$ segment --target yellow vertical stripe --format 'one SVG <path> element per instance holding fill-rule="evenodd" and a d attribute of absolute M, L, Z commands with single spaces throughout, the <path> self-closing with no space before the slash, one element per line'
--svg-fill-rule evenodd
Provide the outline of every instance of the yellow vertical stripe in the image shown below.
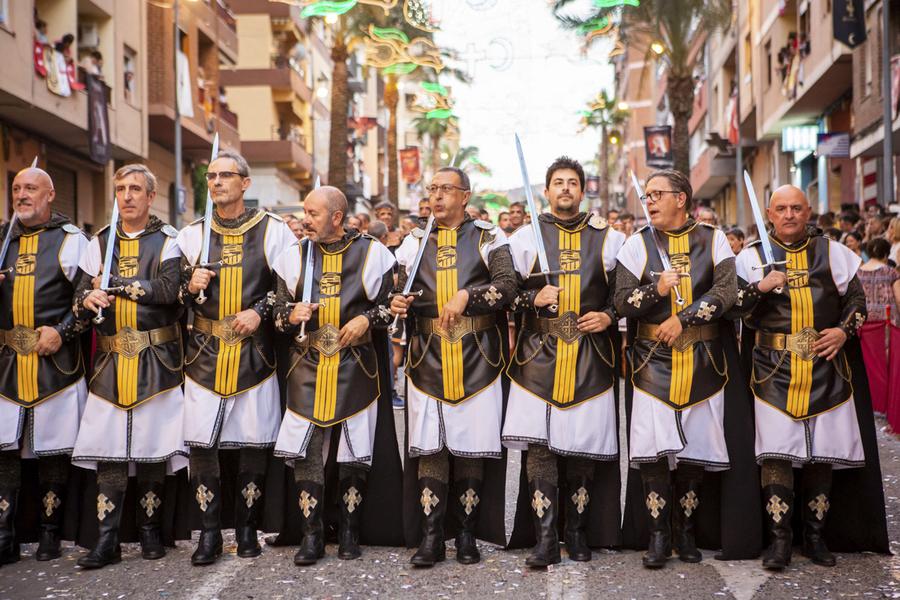
<path fill-rule="evenodd" d="M 13 290 L 13 325 L 34 328 L 34 301 L 36 257 L 33 262 L 24 264 L 31 264 L 30 272 L 21 274 L 17 271 L 14 277 Z M 39 359 L 36 351 L 24 356 L 17 354 L 17 371 L 18 393 L 20 400 L 24 402 L 33 402 L 38 399 L 38 373 Z M 21 237 L 19 241 L 19 257 L 37 254 L 39 237 L 39 232 L 31 235 Z"/>
<path fill-rule="evenodd" d="M 437 271 L 437 302 L 439 313 L 443 311 L 443 306 L 458 292 L 458 280 L 456 251 L 457 239 L 457 230 L 438 228 Z M 460 399 L 465 395 L 464 388 L 462 347 L 462 340 L 452 343 L 442 338 L 441 343 L 443 384 L 444 398 L 451 401 Z"/>
<path fill-rule="evenodd" d="M 554 377 L 553 400 L 560 404 L 568 404 L 574 400 L 576 376 L 576 368 L 579 346 L 579 340 L 569 343 L 557 338 L 556 342 L 557 354 Z M 580 315 L 580 291 L 581 285 L 579 272 L 561 274 L 559 279 L 560 294 L 558 316 L 569 312 Z M 576 263 L 580 265 L 581 239 L 581 231 L 571 232 L 559 228 L 560 263 L 570 265 Z M 565 253 L 566 259 L 562 260 Z"/>
<path fill-rule="evenodd" d="M 319 284 L 320 307 L 317 314 L 320 328 L 330 325 L 340 330 L 340 301 L 342 266 L 342 254 L 328 254 L 322 253 L 322 274 Z M 313 415 L 316 420 L 327 422 L 335 418 L 336 408 L 336 397 L 338 374 L 340 363 L 340 352 L 328 357 L 320 354 L 317 366 L 315 396 Z"/>
<path fill-rule="evenodd" d="M 795 252 L 787 252 L 787 269 L 803 272 L 788 280 L 804 284 L 796 287 L 789 286 L 789 293 L 791 305 L 791 333 L 795 334 L 806 328 L 814 327 L 813 305 L 811 291 L 808 285 L 808 257 L 806 248 Z M 787 411 L 795 417 L 802 417 L 808 415 L 812 379 L 813 361 L 800 358 L 795 354 L 791 352 L 791 378 L 788 388 Z"/>
<path fill-rule="evenodd" d="M 121 355 L 116 355 L 117 391 L 118 403 L 122 406 L 130 406 L 137 401 L 138 356 L 129 358 Z M 115 303 L 116 330 L 119 331 L 125 327 L 137 329 L 137 303 L 127 298 L 117 297 Z M 124 276 L 135 276 L 130 273 L 121 273 L 121 263 L 123 258 L 132 257 L 136 259 L 139 255 L 139 239 L 128 240 L 130 239 L 118 239 L 120 273 Z M 109 235 L 116 235 L 112 231 Z"/>
<path fill-rule="evenodd" d="M 223 396 L 231 396 L 237 391 L 241 352 L 243 341 L 230 345 L 225 344 L 220 340 L 217 358 L 215 388 L 216 392 Z M 224 319 L 240 312 L 242 300 L 242 280 L 243 276 L 241 262 L 234 265 L 224 264 L 219 273 L 219 320 Z M 225 247 L 230 246 L 242 247 L 243 243 L 243 235 L 225 235 L 222 240 L 223 250 L 223 258 L 226 258 Z"/>
<path fill-rule="evenodd" d="M 670 402 L 677 406 L 684 406 L 690 402 L 694 365 L 694 358 L 693 347 L 683 352 L 672 349 L 672 376 L 670 386 Z M 693 302 L 692 293 L 692 277 L 681 277 L 679 283 L 679 289 L 685 305 L 679 306 L 675 294 L 670 294 L 671 314 L 675 315 Z M 669 246 L 668 250 L 670 257 L 690 254 L 690 236 L 687 232 L 677 236 L 669 236 Z"/>

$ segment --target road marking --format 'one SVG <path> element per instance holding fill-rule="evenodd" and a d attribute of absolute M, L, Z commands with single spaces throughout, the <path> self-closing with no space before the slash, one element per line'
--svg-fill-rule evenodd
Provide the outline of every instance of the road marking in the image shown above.
<path fill-rule="evenodd" d="M 710 552 L 705 552 L 704 557 L 704 563 L 712 566 L 723 579 L 730 593 L 734 596 L 735 600 L 751 600 L 762 586 L 766 583 L 773 573 L 762 568 L 759 560 L 727 561 L 716 561 Z"/>

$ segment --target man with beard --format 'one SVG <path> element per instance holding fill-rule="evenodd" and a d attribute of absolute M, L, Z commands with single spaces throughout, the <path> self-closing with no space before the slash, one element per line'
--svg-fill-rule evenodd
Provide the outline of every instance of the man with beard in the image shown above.
<path fill-rule="evenodd" d="M 192 484 L 201 514 L 201 536 L 191 564 L 198 565 L 212 564 L 222 552 L 222 495 L 231 492 L 234 498 L 234 522 L 240 558 L 258 556 L 261 550 L 257 540 L 257 525 L 264 499 L 262 485 L 265 474 L 267 449 L 274 446 L 281 419 L 271 317 L 275 284 L 272 264 L 296 238 L 279 217 L 261 210 L 245 207 L 243 196 L 250 184 L 249 168 L 244 157 L 232 151 L 223 151 L 211 162 L 206 176 L 214 206 L 208 266 L 199 264 L 203 240 L 203 218 L 182 229 L 177 241 L 188 263 L 181 296 L 193 312 L 193 327 L 188 338 L 185 361 L 185 442 L 190 448 L 190 469 Z M 219 448 L 239 448 L 236 490 L 222 490 Z M 198 302 L 201 291 L 206 295 L 206 302 Z M 217 272 L 208 268 L 214 265 L 221 266 Z"/>
<path fill-rule="evenodd" d="M 87 323 L 102 311 L 102 322 L 96 326 L 97 350 L 87 403 L 73 454 L 73 463 L 97 470 L 97 492 L 96 500 L 99 535 L 90 553 L 79 559 L 78 565 L 89 570 L 121 561 L 119 533 L 130 466 L 136 471 L 138 485 L 135 504 L 128 512 L 138 514 L 143 558 L 156 560 L 164 556 L 162 518 L 167 500 L 163 492 L 165 476 L 187 466 L 187 452 L 183 442 L 182 342 L 180 322 L 182 307 L 178 300 L 182 255 L 175 241 L 177 231 L 149 213 L 156 194 L 156 177 L 143 165 L 126 165 L 115 172 L 114 183 L 120 218 L 114 229 L 104 228 L 92 240 L 79 265 L 82 275 L 75 297 L 75 314 Z M 108 237 L 115 236 L 108 290 L 99 289 Z"/>
<path fill-rule="evenodd" d="M 732 323 L 720 320 L 738 296 L 733 255 L 723 232 L 688 218 L 693 193 L 688 178 L 678 171 L 666 170 L 653 173 L 647 179 L 645 196 L 652 227 L 644 227 L 626 240 L 619 254 L 616 275 L 615 309 L 629 320 L 631 386 L 627 386 L 630 463 L 639 469 L 643 490 L 630 475 L 623 535 L 627 546 L 637 546 L 644 538 L 642 527 L 650 529 L 643 563 L 646 568 L 663 568 L 670 553 L 671 540 L 682 562 L 700 562 L 697 533 L 706 547 L 722 547 L 722 557 L 754 557 L 760 533 L 757 509 L 744 505 L 756 476 L 752 456 L 749 398 L 732 371 L 739 366 Z M 721 514 L 721 522 L 712 521 L 711 516 Z M 669 474 L 674 470 L 674 492 Z M 701 520 L 706 514 L 711 522 Z"/>
<path fill-rule="evenodd" d="M 389 382 L 379 382 L 380 364 L 389 359 L 384 351 L 377 351 L 372 338 L 373 329 L 384 330 L 392 320 L 387 306 L 393 282 L 394 256 L 375 238 L 344 229 L 347 200 L 341 191 L 333 187 L 322 187 L 309 194 L 304 202 L 304 241 L 287 249 L 276 264 L 278 288 L 274 310 L 276 330 L 293 335 L 286 383 L 288 403 L 274 452 L 293 464 L 303 536 L 293 562 L 298 565 L 311 565 L 324 556 L 324 533 L 323 516 L 326 506 L 325 477 L 325 460 L 330 445 L 337 444 L 338 482 L 337 497 L 340 505 L 338 558 L 347 559 L 358 558 L 362 514 L 370 516 L 369 530 L 379 526 L 381 538 L 369 539 L 369 543 L 389 543 L 394 534 L 387 516 L 400 499 L 401 482 L 396 442 L 379 449 L 383 457 L 397 467 L 393 474 L 393 488 L 384 493 L 385 465 L 374 465 L 382 468 L 379 495 L 368 495 L 367 486 L 369 469 L 373 467 L 376 426 L 394 431 L 388 396 L 383 400 L 387 418 L 378 423 L 380 390 L 388 388 Z M 300 301 L 303 296 L 310 251 L 312 263 L 310 304 Z M 298 331 L 301 323 L 306 324 L 302 337 Z"/>
<path fill-rule="evenodd" d="M 512 202 L 509 206 L 510 225 L 512 229 L 509 233 L 513 232 L 520 228 L 525 222 L 525 208 L 523 203 L 519 202 Z"/>
<path fill-rule="evenodd" d="M 835 558 L 826 544 L 826 536 L 838 551 L 888 551 L 883 494 L 871 405 L 856 333 L 866 318 L 866 297 L 857 275 L 861 260 L 843 245 L 807 228 L 811 210 L 803 191 L 787 184 L 774 191 L 766 213 L 773 226 L 771 241 L 773 258 L 786 270 L 764 270 L 763 246 L 758 240 L 738 254 L 737 267 L 740 289 L 736 308 L 745 316 L 747 348 L 752 350 L 751 386 L 755 397 L 756 457 L 762 468 L 762 498 L 771 543 L 763 555 L 762 567 L 779 571 L 790 564 L 793 541 L 792 517 L 798 504 L 802 512 L 803 534 L 802 554 L 818 565 L 835 566 Z M 799 467 L 800 491 L 795 493 L 793 466 Z"/>
<path fill-rule="evenodd" d="M 615 365 L 617 355 L 607 329 L 619 320 L 612 306 L 616 257 L 626 237 L 608 227 L 599 217 L 579 211 L 585 178 L 581 164 L 567 157 L 558 158 L 547 170 L 545 193 L 550 205 L 550 213 L 540 215 L 539 222 L 550 269 L 561 273 L 552 277 L 553 284 L 545 284 L 537 258 L 538 249 L 532 228 L 522 228 L 509 238 L 515 265 L 523 283 L 511 309 L 525 316 L 507 373 L 512 381 L 503 432 L 504 446 L 526 451 L 527 498 L 523 486 L 519 505 L 532 508 L 536 546 L 525 565 L 542 568 L 560 561 L 556 518 L 564 516 L 566 551 L 573 561 L 590 561 L 592 546 L 617 546 L 620 542 L 620 488 Z M 565 470 L 565 493 L 559 494 L 559 466 Z M 563 516 L 560 498 L 566 508 Z"/>
<path fill-rule="evenodd" d="M 51 210 L 55 195 L 52 179 L 39 168 L 28 168 L 17 173 L 12 184 L 12 200 L 17 220 L 13 227 L 0 281 L 0 449 L 0 565 L 19 561 L 20 532 L 16 531 L 24 459 L 37 458 L 39 506 L 29 507 L 24 514 L 40 514 L 40 536 L 35 558 L 42 561 L 58 558 L 66 508 L 70 457 L 78 432 L 78 425 L 87 395 L 79 336 L 82 328 L 70 310 L 80 258 L 88 242 L 83 233 L 64 216 Z"/>
<path fill-rule="evenodd" d="M 498 218 L 498 227 L 503 231 L 505 235 L 509 236 L 515 231 L 511 224 L 510 213 L 505 211 L 499 213 Z"/>
<path fill-rule="evenodd" d="M 409 350 L 407 360 L 407 446 L 405 507 L 407 544 L 414 545 L 417 540 L 415 512 L 422 514 L 421 544 L 410 562 L 427 568 L 445 559 L 444 516 L 451 509 L 455 517 L 457 561 L 466 565 L 481 561 L 475 537 L 506 544 L 503 521 L 505 462 L 500 438 L 503 403 L 501 375 L 505 362 L 503 338 L 506 334 L 505 308 L 516 293 L 516 282 L 506 237 L 493 225 L 468 218 L 465 211 L 471 192 L 468 176 L 459 168 L 445 167 L 437 171 L 429 187 L 435 223 L 426 240 L 423 228 L 409 235 L 396 253 L 400 269 L 399 288 L 405 285 L 420 244 L 426 245 L 411 291 L 421 295 L 395 296 L 390 307 L 393 313 L 407 318 Z M 488 517 L 479 520 L 479 511 Z"/>
<path fill-rule="evenodd" d="M 430 199 L 426 197 L 419 200 L 418 205 L 418 215 L 419 219 L 427 219 L 431 214 Z"/>

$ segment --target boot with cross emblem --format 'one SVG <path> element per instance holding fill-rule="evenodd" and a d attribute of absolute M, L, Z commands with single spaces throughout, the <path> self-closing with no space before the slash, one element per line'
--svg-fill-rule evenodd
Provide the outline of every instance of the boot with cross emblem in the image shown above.
<path fill-rule="evenodd" d="M 301 525 L 303 536 L 298 550 L 294 558 L 295 565 L 302 566 L 314 565 L 324 554 L 325 543 L 324 538 L 324 530 L 322 514 L 324 505 L 323 485 L 312 481 L 298 481 L 298 506 L 301 516 Z"/>
<path fill-rule="evenodd" d="M 459 528 L 455 541 L 456 551 L 456 560 L 461 564 L 474 564 L 480 562 L 481 556 L 476 544 L 475 528 L 478 521 L 481 485 L 481 481 L 471 478 L 455 481 L 450 497 L 455 507 Z"/>
<path fill-rule="evenodd" d="M 648 549 L 642 560 L 642 564 L 647 568 L 655 569 L 664 567 L 671 554 L 671 535 L 670 518 L 672 498 L 669 472 L 665 472 L 664 476 L 645 474 L 642 469 L 642 480 L 645 498 L 645 505 L 649 522 L 649 534 Z"/>
<path fill-rule="evenodd" d="M 0 490 L 0 565 L 16 562 L 20 559 L 20 545 L 16 537 L 15 528 L 15 518 L 19 489 L 4 488 Z"/>
<path fill-rule="evenodd" d="M 774 484 L 763 487 L 763 502 L 767 517 L 766 521 L 770 535 L 770 543 L 767 549 L 763 552 L 762 565 L 766 569 L 779 571 L 790 565 L 793 535 L 791 523 L 793 512 L 794 495 L 792 490 L 782 485 Z"/>
<path fill-rule="evenodd" d="M 261 555 L 261 548 L 258 541 L 257 524 L 262 502 L 262 482 L 264 478 L 263 474 L 249 473 L 241 473 L 238 478 L 238 488 L 235 506 L 235 535 L 237 542 L 237 555 L 245 559 Z"/>
<path fill-rule="evenodd" d="M 418 549 L 411 559 L 411 564 L 421 567 L 432 567 L 435 563 L 444 561 L 446 557 L 446 552 L 444 540 L 444 519 L 448 503 L 447 484 L 436 479 L 425 477 L 419 479 L 420 501 L 423 510 L 422 529 L 422 539 Z"/>
<path fill-rule="evenodd" d="M 811 559 L 814 564 L 830 567 L 835 566 L 836 560 L 825 544 L 824 531 L 827 515 L 830 508 L 831 474 L 831 466 L 827 464 L 816 464 L 813 468 L 805 467 L 803 473 L 804 503 L 802 507 L 803 513 L 803 543 L 801 551 L 803 555 Z"/>
<path fill-rule="evenodd" d="M 119 542 L 119 527 L 124 499 L 124 490 L 114 488 L 110 486 L 100 485 L 98 489 L 96 512 L 99 525 L 99 536 L 95 546 L 89 553 L 78 560 L 77 565 L 85 569 L 98 569 L 110 564 L 118 564 L 121 560 L 121 548 Z"/>
<path fill-rule="evenodd" d="M 162 538 L 163 490 L 163 481 L 143 480 L 138 478 L 138 502 L 136 516 L 136 522 L 139 528 L 142 557 L 148 560 L 155 560 L 163 558 L 166 553 Z"/>
<path fill-rule="evenodd" d="M 561 560 L 557 527 L 558 507 L 558 488 L 545 480 L 535 478 L 529 482 L 529 489 L 531 493 L 531 505 L 533 512 L 533 520 L 537 542 L 531 553 L 526 559 L 526 566 L 534 568 L 545 568 L 550 565 L 559 563 Z"/>
<path fill-rule="evenodd" d="M 592 553 L 587 542 L 587 527 L 589 515 L 590 491 L 592 487 L 592 481 L 586 477 L 569 478 L 568 485 L 568 498 L 565 522 L 565 541 L 567 554 L 571 560 L 582 562 L 591 561 Z"/>
<path fill-rule="evenodd" d="M 63 503 L 64 485 L 53 483 L 42 483 L 40 491 L 41 500 L 40 515 L 40 534 L 38 548 L 35 555 L 36 560 L 41 561 L 52 560 L 61 557 L 60 544 L 61 525 L 64 511 Z"/>
<path fill-rule="evenodd" d="M 223 552 L 223 540 L 221 532 L 221 482 L 218 476 L 203 474 L 195 474 L 192 478 L 192 487 L 195 499 L 201 512 L 201 530 L 197 548 L 192 556 L 191 561 L 194 566 L 200 566 L 213 564 Z"/>
<path fill-rule="evenodd" d="M 340 508 L 339 538 L 338 557 L 344 560 L 352 560 L 360 557 L 359 535 L 361 516 L 361 505 L 365 496 L 366 481 L 365 477 L 359 474 L 354 474 L 342 479 L 339 486 Z M 360 473 L 365 474 L 362 469 L 354 469 Z"/>
<path fill-rule="evenodd" d="M 702 555 L 696 546 L 695 535 L 695 525 L 696 513 L 700 505 L 700 496 L 703 473 L 703 468 L 695 465 L 688 465 L 681 463 L 676 471 L 675 480 L 675 500 L 677 504 L 673 509 L 672 529 L 675 551 L 682 562 L 697 563 L 702 561 Z"/>

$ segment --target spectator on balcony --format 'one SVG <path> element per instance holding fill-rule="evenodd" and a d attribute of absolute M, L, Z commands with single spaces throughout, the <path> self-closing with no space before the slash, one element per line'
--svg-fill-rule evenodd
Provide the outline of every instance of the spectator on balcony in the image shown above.
<path fill-rule="evenodd" d="M 44 46 L 50 45 L 49 39 L 47 33 L 47 23 L 39 18 L 36 18 L 35 23 L 34 39 Z"/>
<path fill-rule="evenodd" d="M 84 70 L 86 74 L 91 75 L 101 80 L 103 79 L 102 67 L 103 63 L 102 54 L 97 50 L 92 50 L 83 55 L 79 65 Z"/>

